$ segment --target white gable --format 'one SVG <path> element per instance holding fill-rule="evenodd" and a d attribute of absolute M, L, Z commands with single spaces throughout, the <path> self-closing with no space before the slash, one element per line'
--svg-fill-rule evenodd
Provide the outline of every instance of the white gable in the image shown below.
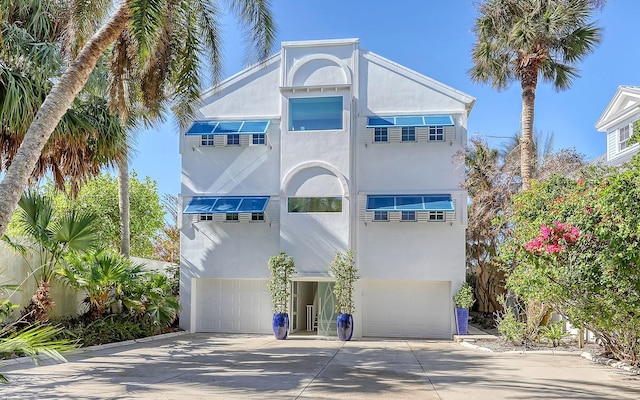
<path fill-rule="evenodd" d="M 629 118 L 634 113 L 638 112 L 640 104 L 640 86 L 619 86 L 618 90 L 597 122 L 595 126 L 598 131 L 603 132 L 609 132 L 615 125 L 619 125 L 623 120 Z"/>

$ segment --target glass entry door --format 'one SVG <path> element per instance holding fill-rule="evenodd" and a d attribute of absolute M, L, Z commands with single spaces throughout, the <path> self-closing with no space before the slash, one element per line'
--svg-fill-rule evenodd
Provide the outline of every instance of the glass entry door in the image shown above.
<path fill-rule="evenodd" d="M 318 282 L 318 288 L 317 292 L 318 298 L 318 335 L 325 336 L 338 336 L 336 331 L 337 327 L 336 319 L 337 315 L 335 311 L 335 298 L 333 292 L 334 282 Z"/>

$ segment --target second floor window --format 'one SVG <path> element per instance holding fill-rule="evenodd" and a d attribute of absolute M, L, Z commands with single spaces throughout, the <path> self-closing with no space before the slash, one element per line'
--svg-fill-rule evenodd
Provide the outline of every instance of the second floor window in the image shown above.
<path fill-rule="evenodd" d="M 255 145 L 264 145 L 265 143 L 265 135 L 264 133 L 262 134 L 253 134 L 252 137 L 253 135 L 252 143 Z"/>
<path fill-rule="evenodd" d="M 619 151 L 626 149 L 629 145 L 628 143 L 631 136 L 631 132 L 629 124 L 619 129 Z"/>
<path fill-rule="evenodd" d="M 343 96 L 335 96 L 333 97 L 295 98 L 289 99 L 289 131 L 328 130 L 343 130 Z"/>
<path fill-rule="evenodd" d="M 214 146 L 214 135 L 202 135 L 201 138 L 201 146 Z"/>
<path fill-rule="evenodd" d="M 402 127 L 402 142 L 413 142 L 416 140 L 415 131 L 415 127 Z"/>
<path fill-rule="evenodd" d="M 239 145 L 240 143 L 240 139 L 239 134 L 230 134 L 228 135 L 227 136 L 227 145 Z"/>
<path fill-rule="evenodd" d="M 374 131 L 374 142 L 388 142 L 388 128 L 375 128 Z"/>
<path fill-rule="evenodd" d="M 442 126 L 430 126 L 429 129 L 429 141 L 444 141 L 444 127 Z"/>

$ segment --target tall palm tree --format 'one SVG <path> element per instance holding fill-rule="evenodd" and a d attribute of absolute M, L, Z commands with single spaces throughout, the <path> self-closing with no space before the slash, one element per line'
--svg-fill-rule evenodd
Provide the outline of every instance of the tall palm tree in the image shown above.
<path fill-rule="evenodd" d="M 478 5 L 479 15 L 475 22 L 476 41 L 472 52 L 473 66 L 469 72 L 473 81 L 484 83 L 490 82 L 495 89 L 503 90 L 513 81 L 519 81 L 522 89 L 521 142 L 521 173 L 523 189 L 527 189 L 531 178 L 532 158 L 532 146 L 535 94 L 539 78 L 552 83 L 556 90 L 567 90 L 578 74 L 575 64 L 591 53 L 600 40 L 601 29 L 590 22 L 595 8 L 601 3 L 591 0 L 488 0 Z"/>
<path fill-rule="evenodd" d="M 123 78 L 115 85 L 110 99 L 125 108 L 129 91 L 126 86 L 135 82 L 139 76 L 144 86 L 144 105 L 150 111 L 160 111 L 166 102 L 173 101 L 175 114 L 184 125 L 198 103 L 203 65 L 201 56 L 206 57 L 215 82 L 221 75 L 221 46 L 218 25 L 221 14 L 217 4 L 206 0 L 121 0 L 117 5 L 105 0 L 92 2 L 66 2 L 68 15 L 64 38 L 69 39 L 65 44 L 72 61 L 50 90 L 30 125 L 19 148 L 0 185 L 0 235 L 4 233 L 10 217 L 46 143 L 78 93 L 83 88 L 100 57 L 110 45 L 124 50 L 114 52 L 114 76 Z M 228 5 L 248 31 L 248 42 L 255 57 L 261 60 L 268 56 L 275 41 L 275 29 L 268 0 L 229 0 Z M 0 46 L 0 54 L 4 57 L 7 51 L 5 46 Z M 113 13 L 105 20 L 106 13 L 113 9 Z M 136 76 L 131 71 L 141 71 Z"/>
<path fill-rule="evenodd" d="M 49 314 L 54 304 L 50 292 L 50 286 L 56 270 L 62 265 L 64 257 L 73 252 L 81 252 L 90 249 L 96 245 L 96 232 L 94 227 L 95 215 L 83 213 L 72 210 L 61 215 L 54 214 L 50 199 L 30 189 L 23 194 L 19 202 L 18 217 L 16 221 L 18 229 L 28 241 L 28 245 L 23 245 L 13 242 L 5 236 L 5 240 L 12 247 L 24 255 L 30 250 L 35 253 L 38 266 L 32 273 L 37 283 L 36 292 L 23 312 L 26 320 L 33 321 L 47 322 Z"/>

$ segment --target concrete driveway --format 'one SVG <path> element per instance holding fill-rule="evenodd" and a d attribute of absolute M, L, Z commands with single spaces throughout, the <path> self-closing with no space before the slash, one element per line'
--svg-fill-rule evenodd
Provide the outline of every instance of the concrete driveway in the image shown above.
<path fill-rule="evenodd" d="M 186 334 L 157 340 L 99 349 L 69 357 L 69 363 L 35 366 L 28 364 L 6 365 L 1 371 L 11 379 L 9 385 L 0 385 L 0 398 L 17 399 L 175 399 L 338 399 L 524 399 L 545 398 L 568 399 L 640 399 L 640 378 L 614 369 L 593 364 L 583 358 L 568 355 L 512 354 L 489 353 L 465 348 L 456 343 L 445 341 L 394 340 L 363 340 L 344 342 L 307 337 L 291 337 L 285 341 L 276 341 L 270 336 L 227 336 L 207 334 Z"/>

